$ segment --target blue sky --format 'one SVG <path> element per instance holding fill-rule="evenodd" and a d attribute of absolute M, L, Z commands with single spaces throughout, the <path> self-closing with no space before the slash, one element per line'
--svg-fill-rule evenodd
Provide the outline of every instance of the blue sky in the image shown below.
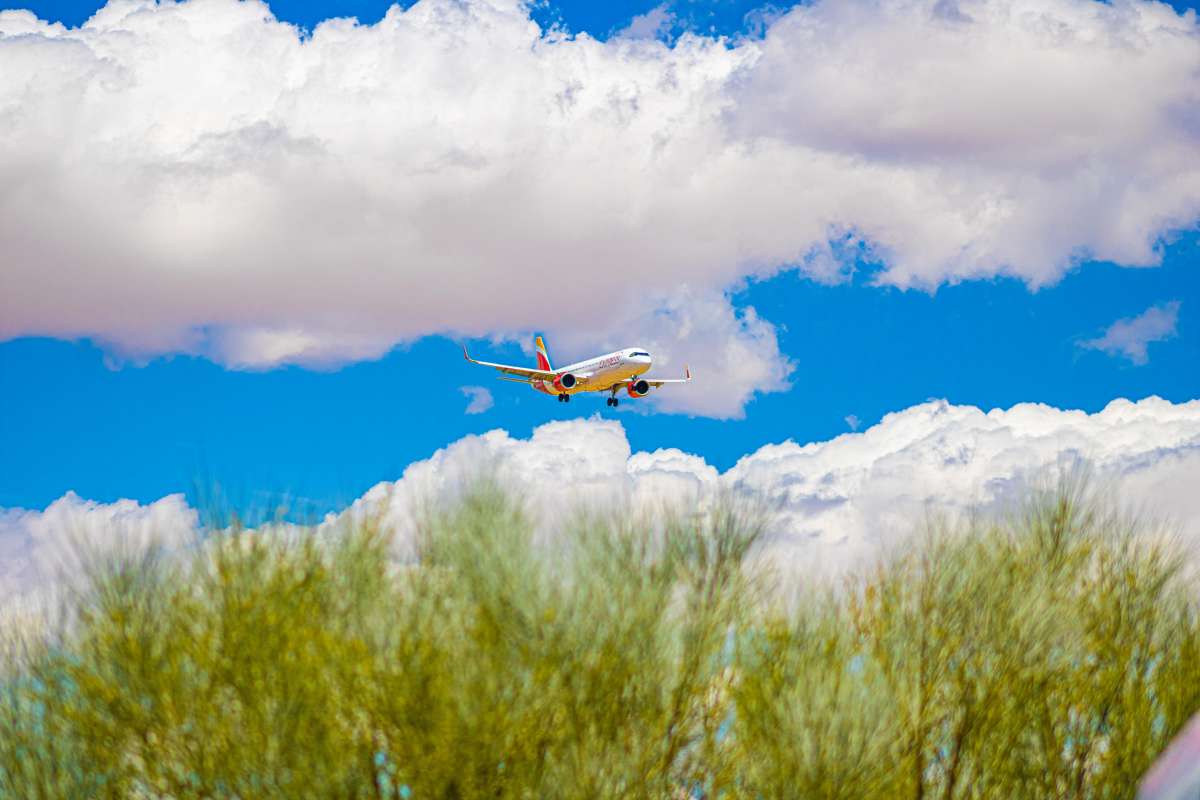
<path fill-rule="evenodd" d="M 123 362 L 90 338 L 19 336 L 0 344 L 1 418 L 0 507 L 41 508 L 69 490 L 102 502 L 128 497 L 147 502 L 180 490 L 196 501 L 217 484 L 235 506 L 251 510 L 287 498 L 295 516 L 318 515 L 346 504 L 378 481 L 396 479 L 406 465 L 467 434 L 501 427 L 522 438 L 547 420 L 615 413 L 586 395 L 565 406 L 462 362 L 456 338 L 429 334 L 400 345 L 383 355 L 334 368 L 231 369 L 197 355 L 169 354 Z M 793 366 L 788 390 L 758 394 L 745 405 L 743 418 L 717 419 L 624 404 L 618 413 L 635 451 L 674 446 L 700 455 L 722 470 L 761 445 L 787 440 L 818 441 L 876 423 L 883 415 L 935 397 L 991 409 L 1029 401 L 1096 412 L 1113 399 L 1156 395 L 1178 402 L 1200 397 L 1200 248 L 1192 220 L 1160 247 L 1161 265 L 1137 269 L 1088 260 L 1040 289 L 1014 277 L 950 278 L 932 291 L 877 285 L 881 265 L 858 263 L 852 278 L 830 283 L 796 270 L 726 283 L 734 309 L 752 307 L 775 327 L 779 350 Z M 1149 344 L 1147 363 L 1084 347 L 1118 321 L 1178 301 L 1173 336 Z M 538 7 L 534 16 L 605 38 L 654 4 L 558 3 Z M 740 34 L 755 4 L 695 3 L 671 7 L 677 25 L 703 33 Z M 325 17 L 351 15 L 372 23 L 387 7 L 377 2 L 271 3 L 277 17 L 310 28 Z M 45 19 L 77 25 L 95 10 L 95 3 L 23 3 Z M 531 359 L 516 344 L 471 340 L 475 356 L 522 363 Z M 487 386 L 496 404 L 481 414 L 467 415 L 462 386 Z M 700 373 L 697 381 L 722 381 L 722 375 Z"/>
<path fill-rule="evenodd" d="M 250 507 L 287 498 L 291 506 L 321 513 L 351 501 L 376 482 L 397 478 L 405 466 L 460 436 L 501 427 L 522 438 L 547 420 L 609 412 L 598 399 L 583 395 L 566 407 L 514 384 L 501 383 L 461 360 L 457 343 L 431 336 L 376 360 L 329 372 L 290 367 L 264 372 L 230 371 L 193 356 L 158 359 L 143 367 L 108 368 L 95 345 L 30 338 L 0 344 L 7 410 L 0 427 L 9 455 L 2 463 L 0 506 L 42 507 L 69 490 L 103 502 L 126 496 L 148 502 L 169 493 L 219 485 L 234 504 Z M 748 287 L 739 298 L 784 325 L 780 346 L 796 364 L 791 391 L 756 398 L 743 420 L 714 420 L 675 414 L 619 413 L 634 449 L 673 447 L 699 453 L 722 470 L 763 443 L 824 440 L 848 431 L 847 415 L 869 426 L 886 414 L 933 397 L 992 409 L 1029 401 L 1096 412 L 1114 398 L 1156 395 L 1178 402 L 1200 397 L 1200 251 L 1192 237 L 1168 247 L 1162 267 L 1139 270 L 1092 263 L 1072 272 L 1058 285 L 1033 292 L 1009 279 L 959 283 L 932 294 L 848 283 L 828 287 L 789 273 Z M 1182 300 L 1176 337 L 1150 345 L 1150 361 L 1144 365 L 1077 346 L 1117 321 L 1169 300 Z M 462 384 L 490 387 L 496 406 L 482 414 L 466 416 Z M 475 341 L 475 352 L 519 364 L 530 359 L 515 346 L 497 347 Z"/>
<path fill-rule="evenodd" d="M 605 38 L 614 31 L 627 26 L 634 16 L 649 12 L 660 4 L 652 2 L 543 2 L 533 4 L 535 18 L 546 25 L 561 24 L 573 32 L 584 31 L 597 38 Z M 379 20 L 393 3 L 376 0 L 332 0 L 313 2 L 302 0 L 288 0 L 268 3 L 277 18 L 311 29 L 320 22 L 331 17 L 352 16 L 364 23 L 373 23 Z M 736 36 L 743 31 L 746 14 L 769 5 L 745 0 L 712 1 L 675 4 L 674 11 L 693 30 Z M 44 19 L 58 21 L 72 26 L 81 24 L 104 4 L 88 0 L 50 0 L 6 5 L 2 7 L 28 8 Z M 405 7 L 411 5 L 411 1 L 399 4 Z"/>
<path fill-rule="evenodd" d="M 640 2 L 580 2 L 543 0 L 532 4 L 534 18 L 545 25 L 560 24 L 572 32 L 585 32 L 594 37 L 603 39 L 628 25 L 635 16 L 646 14 L 661 5 L 671 11 L 679 21 L 674 27 L 675 31 L 685 28 L 696 32 L 730 36 L 744 35 L 756 11 L 768 15 L 789 6 L 785 3 L 763 3 L 750 0 L 698 0 L 678 3 Z M 361 23 L 373 23 L 379 20 L 393 4 L 382 0 L 276 0 L 268 4 L 277 18 L 310 29 L 322 21 L 334 17 L 356 17 Z M 35 0 L 30 2 L 4 3 L 0 8 L 24 8 L 33 11 L 41 18 L 74 26 L 81 24 L 104 4 L 91 0 Z M 1181 0 L 1172 0 L 1167 4 L 1182 12 L 1195 8 L 1195 4 Z M 399 3 L 403 7 L 411 6 L 411 2 Z"/>

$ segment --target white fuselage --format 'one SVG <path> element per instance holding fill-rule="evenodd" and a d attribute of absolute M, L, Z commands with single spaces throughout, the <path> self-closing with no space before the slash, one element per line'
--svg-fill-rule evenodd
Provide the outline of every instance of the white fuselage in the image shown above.
<path fill-rule="evenodd" d="M 556 395 L 595 391 L 610 391 L 616 384 L 621 384 L 649 370 L 652 362 L 649 352 L 639 348 L 628 348 L 554 369 L 560 376 L 558 383 L 536 379 L 531 380 L 531 385 L 539 391 Z M 576 379 L 574 385 L 569 388 L 561 384 L 562 376 L 570 374 Z"/>

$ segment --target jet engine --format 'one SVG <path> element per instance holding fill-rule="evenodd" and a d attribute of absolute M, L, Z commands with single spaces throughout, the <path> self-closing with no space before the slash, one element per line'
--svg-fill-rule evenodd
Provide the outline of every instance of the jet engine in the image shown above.
<path fill-rule="evenodd" d="M 646 380 L 638 380 L 627 385 L 627 392 L 632 397 L 643 397 L 649 392 L 651 387 Z"/>
<path fill-rule="evenodd" d="M 565 390 L 569 390 L 576 386 L 577 382 L 578 382 L 575 376 L 569 373 L 565 373 L 558 376 L 555 382 L 556 386 Z"/>

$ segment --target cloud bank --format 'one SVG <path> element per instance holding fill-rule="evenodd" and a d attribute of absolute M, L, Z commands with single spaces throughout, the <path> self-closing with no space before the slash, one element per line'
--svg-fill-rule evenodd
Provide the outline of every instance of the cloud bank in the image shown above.
<path fill-rule="evenodd" d="M 399 557 L 411 554 L 414 520 L 429 500 L 453 494 L 485 467 L 524 493 L 536 518 L 556 523 L 582 505 L 597 504 L 649 513 L 677 504 L 692 504 L 724 490 L 766 500 L 778 513 L 761 557 L 790 578 L 831 574 L 859 565 L 898 544 L 928 510 L 956 514 L 972 509 L 1003 510 L 1057 470 L 1070 470 L 1086 459 L 1099 482 L 1120 486 L 1123 498 L 1153 517 L 1177 523 L 1192 546 L 1200 546 L 1200 497 L 1195 488 L 1200 469 L 1200 400 L 1177 404 L 1150 397 L 1135 403 L 1118 399 L 1094 415 L 1029 403 L 990 412 L 937 400 L 894 413 L 864 431 L 805 445 L 790 442 L 764 446 L 722 474 L 699 456 L 675 449 L 633 453 L 621 423 L 597 418 L 548 423 L 535 429 L 530 439 L 514 438 L 502 429 L 466 437 L 409 466 L 399 480 L 377 484 L 341 514 L 352 518 L 370 514 L 395 532 Z M 69 543 L 81 534 L 97 551 L 118 546 L 135 551 L 160 536 L 168 547 L 180 546 L 197 527 L 197 514 L 175 495 L 145 507 L 127 500 L 111 505 L 94 504 L 69 494 L 43 511 L 0 511 L 0 607 L 57 578 L 59 568 L 69 577 L 80 570 Z"/>
<path fill-rule="evenodd" d="M 0 624 L 8 617 L 25 613 L 36 614 L 62 592 L 83 589 L 88 576 L 110 558 L 145 554 L 156 549 L 168 553 L 194 544 L 199 531 L 199 514 L 189 507 L 181 494 L 170 495 L 147 505 L 124 499 L 108 504 L 82 499 L 71 491 L 42 510 L 0 509 Z"/>
<path fill-rule="evenodd" d="M 277 20 L 262 2 L 113 0 L 78 30 L 45 23 L 26 11 L 0 11 L 0 336 L 91 337 L 132 359 L 176 352 L 200 353 L 232 367 L 257 368 L 286 363 L 325 366 L 378 357 L 396 343 L 429 334 L 510 335 L 540 328 L 556 338 L 657 339 L 664 361 L 710 375 L 735 360 L 746 372 L 673 410 L 736 417 L 752 393 L 785 388 L 788 371 L 771 322 L 731 305 L 728 293 L 746 280 L 794 267 L 820 281 L 841 280 L 856 257 L 879 261 L 881 283 L 928 288 L 959 280 L 1008 274 L 1042 286 L 1087 257 L 1138 266 L 1156 263 L 1161 237 L 1200 218 L 1200 34 L 1195 15 L 1141 0 L 845 0 L 807 4 L 764 20 L 761 36 L 731 42 L 687 33 L 671 43 L 619 35 L 608 41 L 539 29 L 518 0 L 423 0 L 372 25 L 331 19 L 307 34 Z M 673 338 L 660 330 L 663 309 L 726 328 L 711 353 L 705 339 Z M 563 359 L 583 354 L 573 339 Z"/>

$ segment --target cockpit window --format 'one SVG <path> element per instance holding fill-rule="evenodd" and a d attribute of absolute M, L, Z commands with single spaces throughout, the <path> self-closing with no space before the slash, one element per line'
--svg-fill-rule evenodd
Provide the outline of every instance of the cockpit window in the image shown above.
<path fill-rule="evenodd" d="M 650 357 L 650 354 L 648 352 L 640 351 L 636 351 L 631 353 L 630 352 L 630 357 L 636 357 L 641 356 Z"/>

